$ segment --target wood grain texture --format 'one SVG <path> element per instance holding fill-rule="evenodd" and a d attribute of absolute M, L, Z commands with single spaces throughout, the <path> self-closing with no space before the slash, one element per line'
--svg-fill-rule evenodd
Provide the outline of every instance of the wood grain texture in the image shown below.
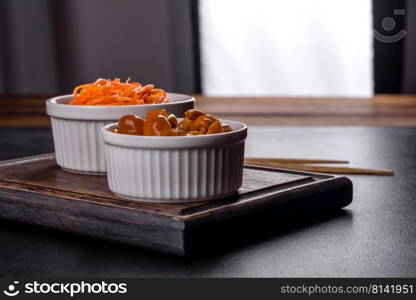
<path fill-rule="evenodd" d="M 286 170 L 250 167 L 245 167 L 243 185 L 237 194 L 231 197 L 211 202 L 204 202 L 185 204 L 156 204 L 132 201 L 119 198 L 108 190 L 105 177 L 73 174 L 61 170 L 56 164 L 53 153 L 0 162 L 0 218 L 27 223 L 108 240 L 121 242 L 179 255 L 184 255 L 189 249 L 189 245 L 196 245 L 189 236 L 194 236 L 198 229 L 205 230 L 213 225 L 266 211 L 271 212 L 275 211 L 275 216 L 285 210 L 288 202 L 293 202 L 292 211 L 297 211 L 308 206 L 311 212 L 344 207 L 352 201 L 352 183 L 346 178 Z"/>
<path fill-rule="evenodd" d="M 19 188 L 17 189 L 26 190 L 36 193 L 43 193 L 60 197 L 74 199 L 81 201 L 89 201 L 105 205 L 109 205 L 155 213 L 174 216 L 178 216 L 193 208 L 194 212 L 199 206 L 204 206 L 206 202 L 175 204 L 158 204 L 126 200 L 115 195 L 108 189 L 106 176 L 94 176 L 70 173 L 63 170 L 57 165 L 53 153 L 21 159 L 17 159 L 1 162 L 0 167 L 1 172 L 0 179 L 0 186 L 6 186 L 12 189 Z M 294 182 L 309 180 L 310 176 L 304 176 L 293 174 L 283 174 L 265 171 L 258 169 L 244 169 L 244 180 L 241 188 L 238 195 L 240 195 L 264 188 Z"/>
<path fill-rule="evenodd" d="M 222 118 L 241 121 L 251 125 L 312 125 L 373 126 L 416 126 L 416 96 L 404 95 L 377 95 L 370 99 L 333 98 L 303 98 L 251 97 L 240 98 L 224 97 L 208 97 L 196 96 L 197 100 L 196 106 L 202 110 L 217 115 Z M 0 126 L 43 127 L 51 126 L 45 111 L 44 103 L 48 97 L 29 97 L 23 98 L 15 97 L 11 98 L 4 97 L 0 99 Z"/>

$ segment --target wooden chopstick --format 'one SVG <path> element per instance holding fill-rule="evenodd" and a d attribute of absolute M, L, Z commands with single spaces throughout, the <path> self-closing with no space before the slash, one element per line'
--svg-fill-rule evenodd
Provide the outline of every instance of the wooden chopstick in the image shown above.
<path fill-rule="evenodd" d="M 269 162 L 264 160 L 261 162 L 257 161 L 256 163 L 251 160 L 246 160 L 245 158 L 244 163 L 247 164 L 268 167 L 283 168 L 295 170 L 314 172 L 326 173 L 341 174 L 351 174 L 374 175 L 394 175 L 394 171 L 386 169 L 370 169 L 364 168 L 329 166 L 320 166 L 306 165 L 298 163 L 285 163 Z"/>
<path fill-rule="evenodd" d="M 270 163 L 282 163 L 297 164 L 314 163 L 312 164 L 329 163 L 336 164 L 349 163 L 349 161 L 345 160 L 323 159 L 311 159 L 303 158 L 299 159 L 289 158 L 266 158 L 250 157 L 246 157 L 245 159 L 245 163 L 248 164 L 263 163 L 261 162 Z"/>

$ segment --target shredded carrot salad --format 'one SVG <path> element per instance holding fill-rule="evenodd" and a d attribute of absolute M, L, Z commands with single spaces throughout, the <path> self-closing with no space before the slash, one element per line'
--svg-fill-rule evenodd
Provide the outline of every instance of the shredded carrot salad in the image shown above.
<path fill-rule="evenodd" d="M 137 82 L 131 82 L 129 77 L 125 82 L 121 82 L 119 78 L 115 78 L 114 80 L 100 78 L 93 83 L 83 84 L 76 87 L 73 91 L 73 100 L 68 104 L 77 105 L 128 105 L 149 104 L 153 104 L 169 102 L 166 91 L 157 88 L 155 89 L 153 84 L 148 84 L 143 86 Z"/>

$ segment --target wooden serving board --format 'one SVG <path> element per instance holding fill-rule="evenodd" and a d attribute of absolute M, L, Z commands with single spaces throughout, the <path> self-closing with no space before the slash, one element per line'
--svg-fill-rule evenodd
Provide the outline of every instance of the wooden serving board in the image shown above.
<path fill-rule="evenodd" d="M 155 204 L 122 199 L 112 194 L 108 188 L 105 176 L 80 175 L 66 172 L 56 165 L 54 154 L 45 154 L 0 162 L 0 218 L 27 223 L 78 234 L 135 245 L 173 254 L 184 255 L 193 247 L 197 248 L 210 228 L 224 229 L 233 222 L 253 222 L 256 218 L 246 219 L 253 215 L 273 218 L 302 211 L 315 212 L 342 208 L 352 202 L 352 183 L 348 178 L 294 171 L 245 166 L 243 184 L 239 192 L 235 196 L 211 202 L 203 202 L 184 204 Z"/>

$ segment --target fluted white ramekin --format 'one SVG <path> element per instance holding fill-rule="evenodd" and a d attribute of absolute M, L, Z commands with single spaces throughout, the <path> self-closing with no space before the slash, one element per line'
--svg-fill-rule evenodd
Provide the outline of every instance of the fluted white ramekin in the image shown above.
<path fill-rule="evenodd" d="M 114 106 L 99 106 L 71 105 L 67 104 L 72 100 L 72 95 L 67 95 L 53 98 L 46 100 L 46 110 L 51 119 L 53 135 L 57 164 L 67 171 L 78 173 L 97 175 L 105 175 L 104 143 L 101 134 L 101 130 L 103 126 L 116 121 L 125 114 L 134 114 L 144 118 L 148 110 L 164 108 L 171 113 L 181 117 L 185 111 L 194 107 L 195 99 L 190 96 L 172 93 L 168 93 L 169 103 L 156 104 Z"/>
<path fill-rule="evenodd" d="M 112 129 L 117 128 L 117 124 L 111 124 L 104 127 L 103 132 L 107 170 L 107 179 L 110 190 L 118 196 L 133 200 L 164 203 L 182 203 L 218 199 L 235 193 L 240 187 L 242 183 L 244 152 L 245 139 L 247 135 L 247 126 L 237 121 L 223 121 L 232 127 L 233 131 L 224 133 L 195 136 L 164 137 L 125 135 L 112 132 Z"/>

